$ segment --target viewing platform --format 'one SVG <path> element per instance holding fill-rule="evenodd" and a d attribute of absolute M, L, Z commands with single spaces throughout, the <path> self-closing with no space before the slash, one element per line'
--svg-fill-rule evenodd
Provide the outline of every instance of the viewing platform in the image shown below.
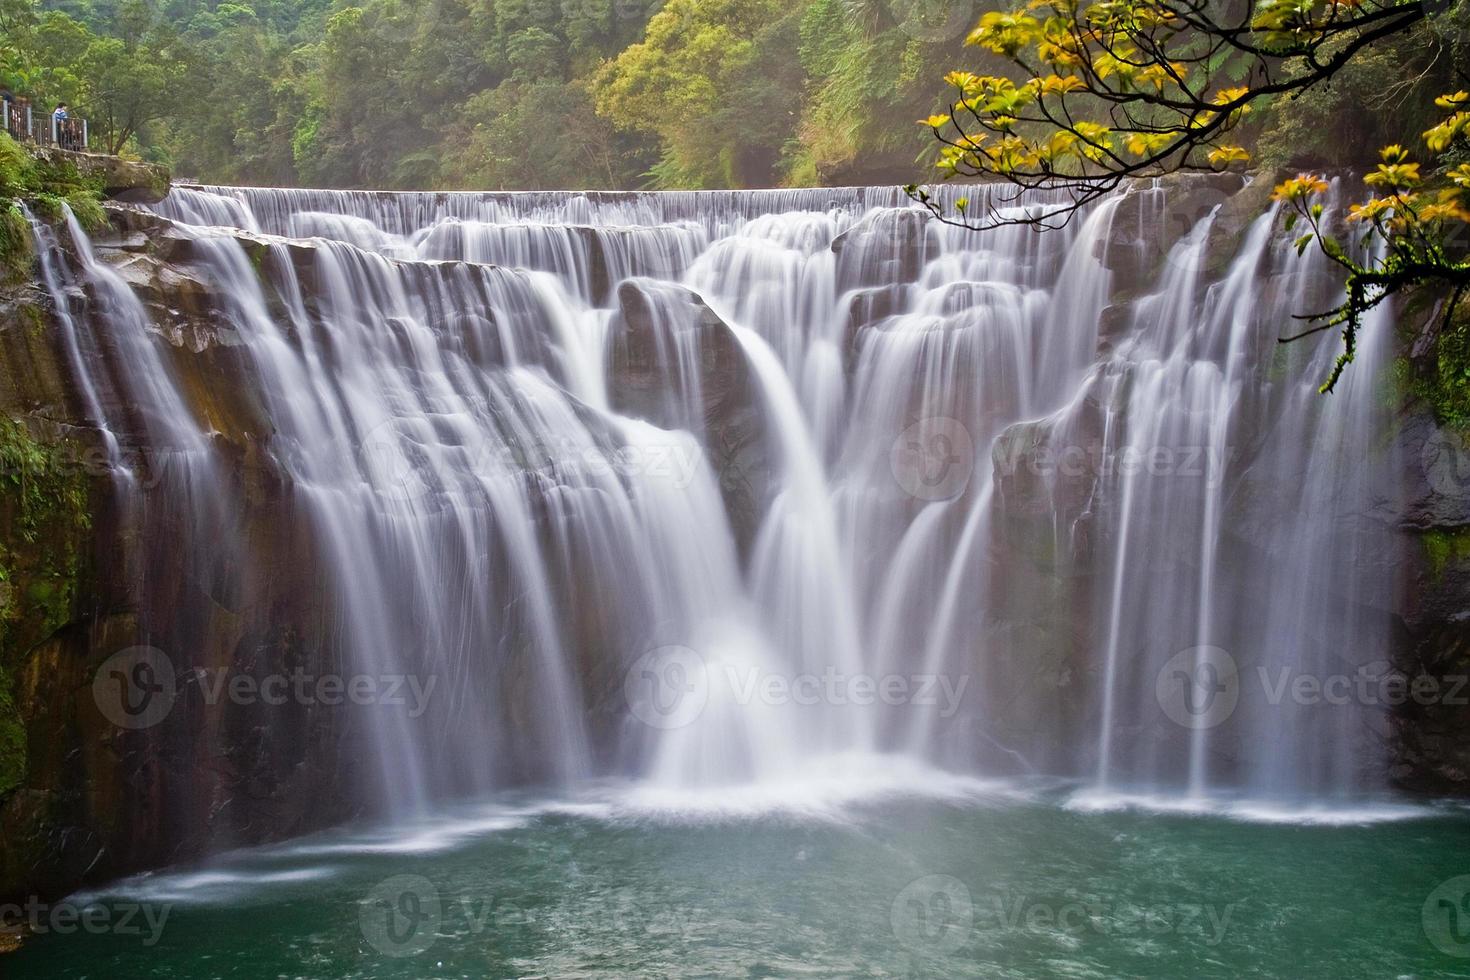
<path fill-rule="evenodd" d="M 56 117 L 54 108 L 50 110 L 40 109 L 27 98 L 11 96 L 0 102 L 6 132 L 17 141 L 77 152 L 87 152 L 90 147 L 89 122 L 84 118 L 69 117 L 62 119 Z"/>

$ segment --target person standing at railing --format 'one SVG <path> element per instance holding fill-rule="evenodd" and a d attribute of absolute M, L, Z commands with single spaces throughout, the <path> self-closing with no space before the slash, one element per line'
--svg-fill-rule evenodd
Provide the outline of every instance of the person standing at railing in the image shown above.
<path fill-rule="evenodd" d="M 76 151 L 82 149 L 82 143 L 79 123 L 71 118 L 67 104 L 61 103 L 53 113 L 53 141 L 55 145 L 64 150 Z"/>

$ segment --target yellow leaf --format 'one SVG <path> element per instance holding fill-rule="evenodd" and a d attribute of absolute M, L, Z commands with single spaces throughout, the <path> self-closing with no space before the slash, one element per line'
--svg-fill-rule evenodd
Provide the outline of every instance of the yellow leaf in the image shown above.
<path fill-rule="evenodd" d="M 1128 135 L 1124 143 L 1126 151 L 1136 156 L 1145 156 L 1158 151 L 1168 146 L 1173 139 L 1172 135 L 1165 133 L 1145 133 L 1135 132 Z"/>
<path fill-rule="evenodd" d="M 1302 173 L 1295 178 L 1289 179 L 1278 185 L 1273 191 L 1272 200 L 1290 202 L 1302 200 L 1314 195 L 1324 193 L 1329 189 L 1327 182 L 1314 174 Z"/>
<path fill-rule="evenodd" d="M 1370 221 L 1378 219 L 1392 212 L 1396 202 L 1391 198 L 1387 199 L 1375 197 L 1360 205 L 1356 204 L 1349 206 L 1349 221 Z"/>
<path fill-rule="evenodd" d="M 1421 221 L 1455 220 L 1465 222 L 1470 222 L 1470 212 L 1454 201 L 1430 204 L 1420 209 L 1418 213 Z"/>
<path fill-rule="evenodd" d="M 1430 150 L 1436 153 L 1444 152 L 1454 140 L 1456 136 L 1470 124 L 1470 113 L 1462 111 L 1455 114 L 1439 125 L 1424 132 L 1423 137 Z"/>
<path fill-rule="evenodd" d="M 1408 188 L 1420 182 L 1419 163 L 1385 163 L 1379 165 L 1375 171 L 1364 178 L 1364 182 L 1370 186 L 1393 188 Z"/>
<path fill-rule="evenodd" d="M 1052 75 L 1041 80 L 1041 87 L 1044 94 L 1062 94 L 1086 88 L 1081 79 L 1074 75 L 1063 77 Z"/>
<path fill-rule="evenodd" d="M 1243 147 L 1232 145 L 1224 145 L 1211 150 L 1207 158 L 1211 164 L 1220 165 L 1228 165 L 1235 162 L 1247 162 L 1250 158 L 1249 153 Z"/>

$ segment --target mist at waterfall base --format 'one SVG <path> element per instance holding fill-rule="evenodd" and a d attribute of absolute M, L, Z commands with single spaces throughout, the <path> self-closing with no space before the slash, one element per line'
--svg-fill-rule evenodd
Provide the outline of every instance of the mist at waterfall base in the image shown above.
<path fill-rule="evenodd" d="M 1225 260 L 1211 251 L 1216 210 L 1203 209 L 1127 308 L 1109 308 L 1117 242 L 1161 234 L 1164 194 L 1106 201 L 1062 232 L 966 231 L 928 221 L 889 189 L 635 195 L 450 195 L 179 187 L 157 208 L 219 295 L 220 333 L 243 353 L 241 380 L 271 424 L 267 453 L 309 532 L 314 579 L 335 610 L 334 660 L 355 676 L 415 678 L 427 696 L 411 708 L 359 707 L 362 825 L 124 882 L 87 900 L 168 905 L 170 923 L 147 949 L 116 935 L 41 935 L 12 960 L 18 968 L 153 975 L 468 976 L 621 974 L 1235 975 L 1312 957 L 1326 969 L 1413 972 L 1453 962 L 1428 936 L 1424 907 L 1468 833 L 1456 810 L 1395 802 L 1383 775 L 1387 710 L 1381 698 L 1301 696 L 1295 679 L 1382 682 L 1388 650 L 1386 538 L 1371 521 L 1395 467 L 1381 382 L 1392 350 L 1389 321 L 1369 322 L 1356 361 L 1331 399 L 1315 393 L 1336 346 L 1275 343 L 1294 312 L 1325 307 L 1333 289 L 1319 261 L 1291 256 L 1263 214 Z M 83 396 L 104 433 L 120 428 L 102 405 L 133 404 L 148 442 L 170 452 L 169 504 L 192 516 L 183 549 L 226 549 L 237 574 L 250 574 L 250 542 L 221 536 L 238 510 L 206 420 L 172 378 L 163 338 L 128 285 L 126 250 L 103 261 L 73 222 L 74 259 L 36 228 Z M 109 443 L 124 504 L 140 496 L 128 447 Z M 152 638 L 180 673 L 189 657 Z"/>

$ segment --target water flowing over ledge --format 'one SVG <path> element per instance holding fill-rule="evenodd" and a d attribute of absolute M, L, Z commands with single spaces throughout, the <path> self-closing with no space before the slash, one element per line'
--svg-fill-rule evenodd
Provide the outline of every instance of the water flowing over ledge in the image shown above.
<path fill-rule="evenodd" d="M 1335 288 L 1320 263 L 1291 256 L 1266 215 L 1227 232 L 1228 193 L 1205 197 L 1180 225 L 1164 190 L 1121 193 L 1060 232 L 964 231 L 929 219 L 889 188 L 657 194 L 418 194 L 178 187 L 151 212 L 117 211 L 120 234 L 93 247 L 73 223 L 68 252 L 38 223 L 47 284 L 62 318 L 84 415 L 104 436 L 119 499 L 181 590 L 209 597 L 207 606 L 144 609 L 146 642 L 181 681 L 179 703 L 145 738 L 192 716 L 215 731 L 256 730 L 258 774 L 306 808 L 348 797 L 351 811 L 418 820 L 444 806 L 526 784 L 570 790 L 607 777 L 633 781 L 648 800 L 764 805 L 821 770 L 863 795 L 865 776 L 838 764 L 853 755 L 968 779 L 1053 776 L 1084 783 L 1097 799 L 1162 799 L 1204 811 L 1215 798 L 1361 814 L 1388 792 L 1385 706 L 1368 697 L 1323 698 L 1335 678 L 1382 680 L 1394 579 L 1384 476 L 1396 470 L 1379 384 L 1393 331 L 1371 323 L 1353 369 L 1331 398 L 1314 391 L 1336 351 L 1331 339 L 1281 348 L 1275 339 Z M 398 682 L 399 699 L 338 708 L 296 702 L 279 713 L 210 696 L 211 671 L 282 675 L 294 670 Z"/>

